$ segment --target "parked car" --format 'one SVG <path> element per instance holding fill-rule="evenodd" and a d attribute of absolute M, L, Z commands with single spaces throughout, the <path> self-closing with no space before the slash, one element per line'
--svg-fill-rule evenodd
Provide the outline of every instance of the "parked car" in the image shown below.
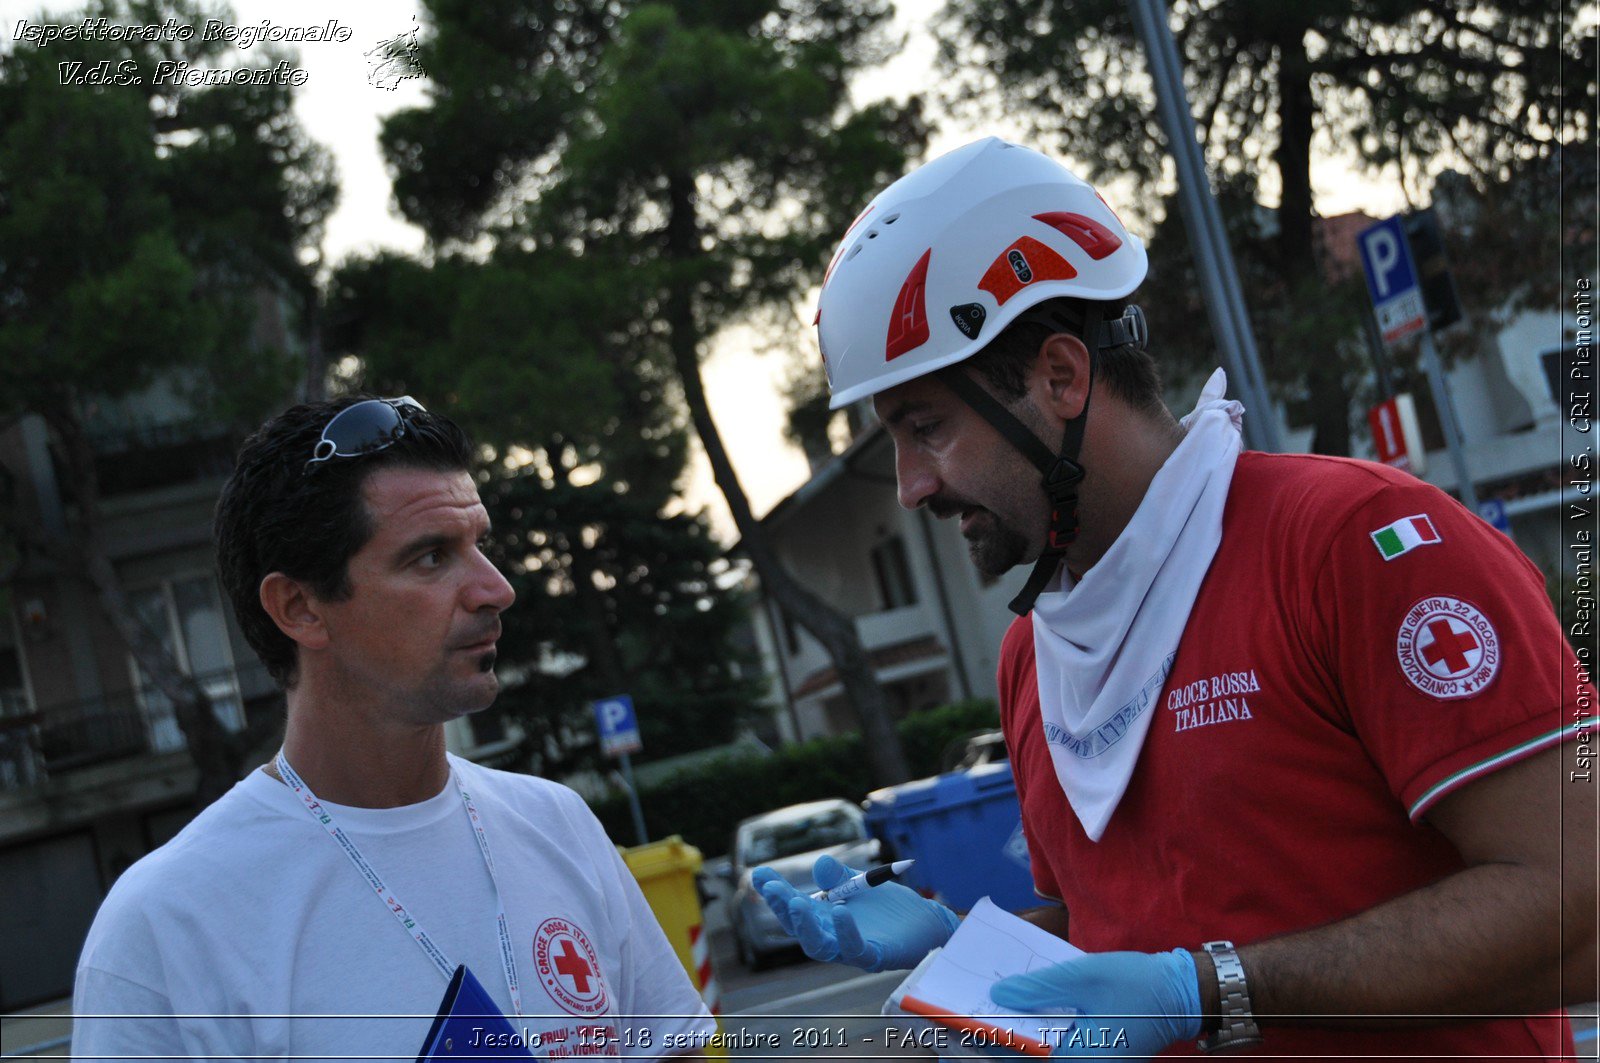
<path fill-rule="evenodd" d="M 730 917 L 741 963 L 755 971 L 778 955 L 794 950 L 796 942 L 783 929 L 750 881 L 753 868 L 768 865 L 799 890 L 808 892 L 817 889 L 811 872 L 818 856 L 828 853 L 847 865 L 860 867 L 875 863 L 879 859 L 880 844 L 869 837 L 864 815 L 857 805 L 842 799 L 830 799 L 789 806 L 744 820 L 737 826 L 732 844 L 730 877 L 736 887 L 730 901 Z"/>
<path fill-rule="evenodd" d="M 983 730 L 953 741 L 945 748 L 941 760 L 941 772 L 964 771 L 986 764 L 1007 760 L 1008 754 L 1002 732 L 998 730 Z"/>

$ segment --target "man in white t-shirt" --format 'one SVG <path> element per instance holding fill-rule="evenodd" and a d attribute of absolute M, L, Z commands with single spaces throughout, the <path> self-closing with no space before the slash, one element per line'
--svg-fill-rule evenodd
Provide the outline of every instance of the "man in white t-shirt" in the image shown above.
<path fill-rule="evenodd" d="M 406 399 L 351 398 L 294 407 L 265 425 L 244 446 L 217 508 L 216 527 L 220 571 L 244 635 L 287 694 L 287 728 L 282 751 L 118 879 L 91 928 L 76 974 L 73 1049 L 81 1057 L 224 1058 L 242 1056 L 416 1058 L 457 965 L 466 965 L 534 1054 L 551 1058 L 588 1055 L 661 1056 L 695 1048 L 716 1028 L 639 891 L 596 819 L 573 791 L 541 779 L 493 771 L 446 753 L 443 724 L 489 706 L 496 695 L 495 644 L 514 591 L 479 548 L 490 524 L 472 478 L 470 444 L 456 425 Z"/>

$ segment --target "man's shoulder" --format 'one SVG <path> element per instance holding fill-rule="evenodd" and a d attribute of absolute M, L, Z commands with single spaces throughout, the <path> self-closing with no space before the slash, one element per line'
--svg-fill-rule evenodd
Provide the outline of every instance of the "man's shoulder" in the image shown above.
<path fill-rule="evenodd" d="M 452 761 L 463 785 L 474 799 L 483 798 L 507 816 L 527 843 L 548 844 L 566 844 L 574 841 L 583 846 L 609 844 L 605 829 L 583 797 L 569 786 L 537 776 L 491 768 L 452 755 Z"/>
<path fill-rule="evenodd" d="M 1003 664 L 1014 661 L 1020 656 L 1031 656 L 1033 652 L 1033 635 L 1032 612 L 1012 618 L 1003 637 L 1001 647 L 1001 659 Z"/>
<path fill-rule="evenodd" d="M 1409 474 L 1380 463 L 1360 459 L 1312 454 L 1286 454 L 1246 451 L 1240 455 L 1234 473 L 1232 493 L 1291 493 L 1308 504 L 1347 507 L 1353 494 L 1376 494 L 1388 489 L 1416 489 L 1430 492 L 1438 490 Z"/>
<path fill-rule="evenodd" d="M 566 809 L 581 809 L 587 812 L 588 806 L 576 791 L 565 785 L 539 776 L 488 767 L 452 754 L 450 758 L 464 784 L 492 794 L 508 803 L 556 806 Z"/>
<path fill-rule="evenodd" d="M 1307 454 L 1275 454 L 1247 451 L 1240 455 L 1230 489 L 1225 524 L 1235 529 L 1254 527 L 1281 542 L 1287 532 L 1300 546 L 1315 541 L 1327 541 L 1359 511 L 1384 504 L 1430 506 L 1453 502 L 1442 490 L 1410 474 L 1379 463 L 1357 459 Z"/>
<path fill-rule="evenodd" d="M 249 794 L 245 784 L 241 783 L 205 808 L 172 838 L 134 863 L 116 881 L 107 902 L 118 892 L 170 894 L 174 889 L 193 883 L 198 872 L 212 874 L 219 868 L 233 865 L 253 850 L 260 835 L 258 821 L 264 817 L 274 819 L 274 814 Z"/>
<path fill-rule="evenodd" d="M 1032 617 L 1031 613 L 1012 619 L 1002 640 L 997 671 L 997 681 L 1002 725 L 1005 726 L 1025 697 L 1025 692 L 1031 688 L 1036 690 L 1035 656 Z"/>
<path fill-rule="evenodd" d="M 89 963 L 102 949 L 126 956 L 160 941 L 157 929 L 176 919 L 189 919 L 194 913 L 212 910 L 241 886 L 252 881 L 269 857 L 262 847 L 258 820 L 271 811 L 247 794 L 240 784 L 211 804 L 170 840 L 133 863 L 117 877 L 100 906 L 85 945 L 84 960 Z"/>

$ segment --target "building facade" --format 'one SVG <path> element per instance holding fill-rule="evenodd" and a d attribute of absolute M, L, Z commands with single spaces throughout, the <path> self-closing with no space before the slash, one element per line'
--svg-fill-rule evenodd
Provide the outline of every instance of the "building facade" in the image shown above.
<path fill-rule="evenodd" d="M 820 467 L 810 480 L 766 515 L 762 522 L 774 549 L 803 584 L 852 619 L 896 716 L 958 700 L 994 697 L 998 644 L 1010 617 L 1004 604 L 1015 591 L 1009 578 L 985 584 L 968 561 L 965 544 L 952 522 L 939 522 L 924 510 L 905 511 L 895 499 L 893 445 L 883 428 L 873 423 L 861 431 L 849 448 Z M 772 598 L 761 594 L 755 617 L 758 644 L 780 703 L 777 715 L 781 737 L 798 740 L 857 729 L 837 675 L 823 646 L 787 617 Z"/>

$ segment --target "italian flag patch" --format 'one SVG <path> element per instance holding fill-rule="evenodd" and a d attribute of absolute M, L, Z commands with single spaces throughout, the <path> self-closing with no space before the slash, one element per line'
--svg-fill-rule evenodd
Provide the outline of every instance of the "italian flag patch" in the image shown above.
<path fill-rule="evenodd" d="M 1385 561 L 1393 560 L 1421 546 L 1438 543 L 1442 541 L 1426 513 L 1404 518 L 1370 533 L 1372 539 Z"/>

